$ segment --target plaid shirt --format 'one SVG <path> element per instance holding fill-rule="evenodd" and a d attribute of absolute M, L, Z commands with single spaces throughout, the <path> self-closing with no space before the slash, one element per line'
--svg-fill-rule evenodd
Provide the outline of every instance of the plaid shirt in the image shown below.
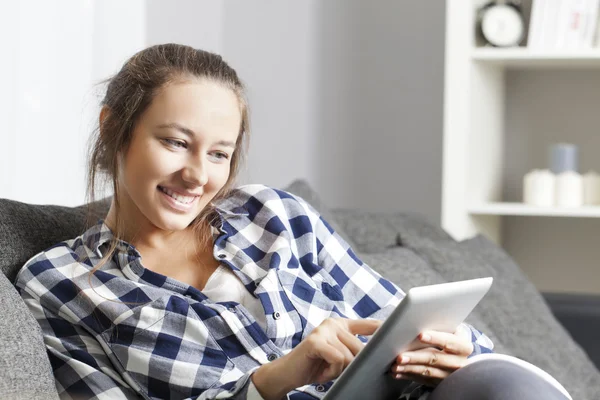
<path fill-rule="evenodd" d="M 305 201 L 286 192 L 259 185 L 248 185 L 235 190 L 230 197 L 215 205 L 221 221 L 214 229 L 214 257 L 233 271 L 249 291 L 261 301 L 266 315 L 267 329 L 263 330 L 245 307 L 233 302 L 213 302 L 194 287 L 144 268 L 138 250 L 122 240 L 111 260 L 91 276 L 90 272 L 108 249 L 112 233 L 102 220 L 76 239 L 60 243 L 30 259 L 19 273 L 15 285 L 41 327 L 61 398 L 88 399 L 144 398 L 149 399 L 207 399 L 222 398 L 245 399 L 252 387 L 250 377 L 255 369 L 289 352 L 327 317 L 385 319 L 404 296 L 401 290 L 360 261 L 347 244 Z M 330 384 L 307 385 L 288 393 L 288 399 L 323 398 Z M 485 335 L 470 326 L 476 354 L 490 352 L 493 345 Z"/>

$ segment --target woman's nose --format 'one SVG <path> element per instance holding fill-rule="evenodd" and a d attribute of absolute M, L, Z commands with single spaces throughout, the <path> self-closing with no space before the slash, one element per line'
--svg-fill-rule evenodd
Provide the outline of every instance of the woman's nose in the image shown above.
<path fill-rule="evenodd" d="M 182 173 L 184 180 L 189 183 L 196 186 L 203 186 L 207 183 L 208 179 L 208 175 L 206 167 L 203 161 L 196 161 L 194 162 L 190 162 L 184 169 Z"/>

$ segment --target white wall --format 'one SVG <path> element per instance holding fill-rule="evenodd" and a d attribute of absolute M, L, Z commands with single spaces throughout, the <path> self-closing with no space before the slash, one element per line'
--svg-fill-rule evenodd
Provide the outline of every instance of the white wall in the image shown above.
<path fill-rule="evenodd" d="M 178 42 L 221 53 L 237 71 L 248 86 L 251 111 L 252 134 L 249 160 L 241 182 L 260 182 L 281 188 L 296 178 L 305 178 L 319 191 L 326 202 L 333 206 L 419 211 L 439 221 L 441 186 L 441 166 L 444 2 L 414 2 L 343 0 L 277 1 L 273 0 L 177 1 L 154 0 L 131 2 L 92 2 L 88 0 L 73 8 L 69 2 L 46 2 L 50 18 L 40 18 L 39 25 L 21 24 L 30 34 L 30 42 L 19 41 L 13 52 L 37 47 L 61 48 L 61 58 L 45 59 L 44 64 L 66 75 L 60 82 L 52 74 L 40 76 L 34 88 L 47 91 L 41 107 L 45 114 L 23 125 L 34 113 L 22 106 L 17 138 L 35 135 L 36 150 L 15 149 L 14 143 L 4 147 L 0 196 L 31 202 L 78 204 L 83 200 L 83 162 L 81 148 L 91 126 L 80 127 L 82 107 L 87 118 L 96 117 L 95 99 L 88 97 L 92 82 L 116 71 L 127 57 L 145 45 L 168 42 Z M 31 62 L 32 67 L 12 85 L 13 95 L 0 95 L 7 111 L 14 94 L 22 94 L 28 75 L 37 73 L 39 59 L 29 52 L 23 52 L 21 63 Z M 56 185 L 52 177 L 67 174 L 72 182 Z M 19 166 L 18 176 L 4 171 L 15 165 Z M 71 27 L 71 31 L 58 38 L 60 27 Z M 85 29 L 93 28 L 93 41 Z M 3 34 L 5 44 L 14 42 Z M 32 151 L 40 168 L 33 164 Z M 4 135 L 14 142 L 16 135 Z M 73 40 L 73 46 L 60 45 Z"/>
<path fill-rule="evenodd" d="M 262 1 L 249 2 L 239 0 L 225 2 L 223 55 L 237 71 L 242 80 L 247 84 L 251 115 L 251 140 L 246 172 L 242 175 L 242 182 L 262 183 L 282 188 L 296 178 L 304 178 L 315 184 L 318 172 L 316 157 L 318 142 L 317 112 L 319 88 L 316 37 L 318 30 L 318 0 L 308 0 L 300 2 Z"/>
<path fill-rule="evenodd" d="M 308 179 L 329 205 L 382 210 L 410 210 L 424 213 L 436 222 L 440 219 L 441 174 L 444 2 L 366 2 L 358 0 L 301 1 L 299 2 L 253 2 L 231 1 L 225 3 L 223 53 L 249 85 L 253 128 L 247 180 L 281 187 L 298 177 Z"/>
<path fill-rule="evenodd" d="M 318 166 L 317 185 L 328 203 L 348 207 L 383 210 L 408 210 L 422 213 L 439 222 L 441 205 L 442 116 L 444 41 L 444 20 L 445 10 L 443 1 L 410 2 L 400 1 L 385 1 L 338 0 L 319 2 L 317 44 L 319 80 L 318 85 L 318 150 L 316 161 Z"/>
<path fill-rule="evenodd" d="M 167 0 L 145 0 L 146 10 L 146 28 L 145 32 L 147 45 L 152 45 L 171 42 L 183 44 L 209 51 L 221 53 L 223 49 L 222 45 L 223 41 L 224 2 L 208 0 L 179 0 L 175 2 Z"/>
<path fill-rule="evenodd" d="M 3 160 L 1 175 L 0 196 L 34 203 L 47 201 L 67 204 L 81 201 L 80 191 L 83 180 L 83 163 L 80 155 L 84 136 L 79 135 L 85 88 L 90 86 L 91 70 L 91 29 L 93 18 L 90 2 L 3 2 L 1 14 L 10 31 L 1 34 L 2 48 L 8 47 L 10 51 L 2 63 L 8 74 L 2 73 L 2 88 L 8 82 L 9 91 L 1 95 L 0 118 L 3 122 L 3 144 L 0 148 L 0 156 Z M 70 188 L 66 182 L 74 182 Z"/>
<path fill-rule="evenodd" d="M 2 125 L 0 152 L 0 197 L 32 203 L 74 205 L 82 204 L 85 196 L 85 168 L 87 139 L 97 116 L 99 86 L 93 85 L 108 74 L 115 72 L 129 55 L 144 47 L 144 3 L 140 0 L 124 3 L 118 0 L 98 2 L 76 0 L 32 1 L 0 2 L 0 43 L 4 54 L 0 67 L 0 87 L 9 89 L 0 91 L 0 118 Z"/>

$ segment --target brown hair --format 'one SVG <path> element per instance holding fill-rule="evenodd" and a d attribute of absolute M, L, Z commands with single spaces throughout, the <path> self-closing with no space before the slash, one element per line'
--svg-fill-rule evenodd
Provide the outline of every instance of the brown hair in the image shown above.
<path fill-rule="evenodd" d="M 124 228 L 119 209 L 119 154 L 125 154 L 131 141 L 134 128 L 140 117 L 149 106 L 157 93 L 167 84 L 188 79 L 207 79 L 217 82 L 234 91 L 239 101 L 241 116 L 241 123 L 235 149 L 231 159 L 230 173 L 227 182 L 214 198 L 213 202 L 227 196 L 233 188 L 234 184 L 247 149 L 249 125 L 248 109 L 244 86 L 234 70 L 219 55 L 180 44 L 162 44 L 149 47 L 135 54 L 126 62 L 118 73 L 104 82 L 108 82 L 107 90 L 101 105 L 107 112 L 90 139 L 87 192 L 87 202 L 90 206 L 96 201 L 95 194 L 99 178 L 103 178 L 102 184 L 112 184 L 116 226 L 111 227 L 114 235 L 109 248 L 100 261 L 92 270 L 88 278 L 111 258 L 123 236 Z M 190 225 L 198 237 L 197 246 L 206 246 L 212 239 L 210 226 L 218 217 L 212 203 L 206 206 Z M 97 214 L 91 206 L 88 210 L 88 227 Z"/>

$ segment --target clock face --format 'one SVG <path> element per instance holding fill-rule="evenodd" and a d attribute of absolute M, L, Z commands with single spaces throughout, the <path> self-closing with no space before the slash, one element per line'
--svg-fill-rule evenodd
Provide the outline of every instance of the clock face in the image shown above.
<path fill-rule="evenodd" d="M 514 46 L 518 45 L 522 38 L 524 33 L 524 26 L 523 21 L 518 11 L 513 7 L 503 4 L 499 4 L 491 7 L 485 11 L 482 17 L 481 26 L 483 35 L 488 42 L 495 46 L 504 47 Z"/>

